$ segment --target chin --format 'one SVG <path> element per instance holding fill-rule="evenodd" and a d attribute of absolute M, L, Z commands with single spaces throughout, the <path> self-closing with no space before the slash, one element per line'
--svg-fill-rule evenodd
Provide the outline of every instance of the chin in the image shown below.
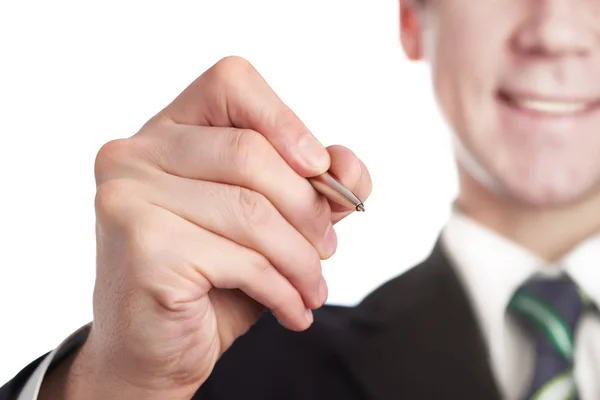
<path fill-rule="evenodd" d="M 532 180 L 524 179 L 520 176 L 506 177 L 501 176 L 494 179 L 498 182 L 497 187 L 497 194 L 501 195 L 511 201 L 530 207 L 542 209 L 547 208 L 558 208 L 565 207 L 579 202 L 586 198 L 593 190 L 585 185 L 569 183 L 563 179 L 551 180 L 553 179 L 542 179 Z"/>
<path fill-rule="evenodd" d="M 592 174 L 590 170 L 582 170 L 572 165 L 562 165 L 558 163 L 543 166 L 537 165 L 528 165 L 523 162 L 521 168 L 498 170 L 489 169 L 486 187 L 496 195 L 501 196 L 510 202 L 517 203 L 523 206 L 541 209 L 550 209 L 566 207 L 585 201 L 588 197 L 600 195 L 600 180 L 597 174 Z"/>

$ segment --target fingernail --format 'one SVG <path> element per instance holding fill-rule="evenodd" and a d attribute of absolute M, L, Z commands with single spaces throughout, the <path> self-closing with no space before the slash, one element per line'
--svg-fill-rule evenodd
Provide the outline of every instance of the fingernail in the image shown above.
<path fill-rule="evenodd" d="M 324 243 L 325 257 L 328 258 L 332 256 L 335 252 L 337 247 L 337 235 L 333 226 L 330 221 L 326 229 L 324 239 Z"/>
<path fill-rule="evenodd" d="M 329 167 L 330 162 L 329 155 L 325 148 L 312 136 L 308 134 L 304 134 L 301 138 L 298 144 L 299 154 L 305 166 L 313 170 L 320 172 L 325 172 Z"/>
<path fill-rule="evenodd" d="M 312 311 L 313 310 L 307 309 L 305 311 L 305 317 L 307 321 L 308 321 L 311 325 L 314 319 Z"/>
<path fill-rule="evenodd" d="M 328 295 L 328 289 L 327 284 L 324 278 L 322 276 L 319 288 L 319 294 L 321 302 L 321 304 L 324 304 L 326 302 Z"/>

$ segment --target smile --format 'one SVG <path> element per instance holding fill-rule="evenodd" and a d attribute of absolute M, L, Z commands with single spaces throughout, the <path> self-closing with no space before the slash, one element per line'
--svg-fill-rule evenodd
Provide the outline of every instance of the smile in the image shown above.
<path fill-rule="evenodd" d="M 600 105 L 600 101 L 596 100 L 593 101 L 587 100 L 576 101 L 572 100 L 544 99 L 539 97 L 515 95 L 509 94 L 505 92 L 499 92 L 498 97 L 508 105 L 521 110 L 543 115 L 561 117 L 566 116 L 570 116 L 592 110 Z"/>

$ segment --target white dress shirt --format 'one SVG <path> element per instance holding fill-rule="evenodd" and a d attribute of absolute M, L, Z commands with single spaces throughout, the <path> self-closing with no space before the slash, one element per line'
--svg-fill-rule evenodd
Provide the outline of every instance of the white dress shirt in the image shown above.
<path fill-rule="evenodd" d="M 528 386 L 533 375 L 535 349 L 525 332 L 514 318 L 506 312 L 509 301 L 517 288 L 534 274 L 542 274 L 550 279 L 563 271 L 569 275 L 589 296 L 596 305 L 600 307 L 600 235 L 588 239 L 558 263 L 550 265 L 526 249 L 488 229 L 470 218 L 455 212 L 442 234 L 442 241 L 447 254 L 462 280 L 472 303 L 488 348 L 490 364 L 503 398 L 510 400 L 522 399 L 527 394 Z M 575 376 L 581 400 L 600 400 L 600 315 L 592 312 L 584 315 L 577 330 L 575 338 Z"/>
<path fill-rule="evenodd" d="M 529 343 L 525 334 L 506 312 L 507 305 L 514 292 L 523 282 L 536 273 L 542 272 L 550 278 L 563 270 L 600 306 L 600 235 L 585 242 L 556 265 L 549 265 L 525 249 L 493 232 L 455 211 L 441 236 L 447 254 L 462 280 L 474 306 L 489 351 L 490 363 L 503 397 L 508 400 L 517 400 L 525 395 L 533 373 L 534 353 L 533 343 Z M 575 339 L 575 375 L 582 400 L 600 400 L 600 318 L 594 314 L 584 315 Z M 43 360 L 29 379 L 17 400 L 36 400 L 45 374 L 52 359 L 71 348 L 76 347 L 82 343 L 74 343 L 73 338 L 82 337 L 81 332 L 90 329 L 88 324 L 68 338 Z"/>

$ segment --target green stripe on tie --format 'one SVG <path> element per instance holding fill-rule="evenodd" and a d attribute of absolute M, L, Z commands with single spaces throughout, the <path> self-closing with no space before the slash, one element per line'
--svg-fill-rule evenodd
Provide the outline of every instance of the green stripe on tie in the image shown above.
<path fill-rule="evenodd" d="M 517 292 L 510 302 L 509 306 L 513 311 L 526 317 L 541 328 L 559 352 L 568 360 L 572 360 L 574 351 L 572 335 L 568 326 L 560 315 L 544 301 L 538 298 L 528 294 Z"/>

